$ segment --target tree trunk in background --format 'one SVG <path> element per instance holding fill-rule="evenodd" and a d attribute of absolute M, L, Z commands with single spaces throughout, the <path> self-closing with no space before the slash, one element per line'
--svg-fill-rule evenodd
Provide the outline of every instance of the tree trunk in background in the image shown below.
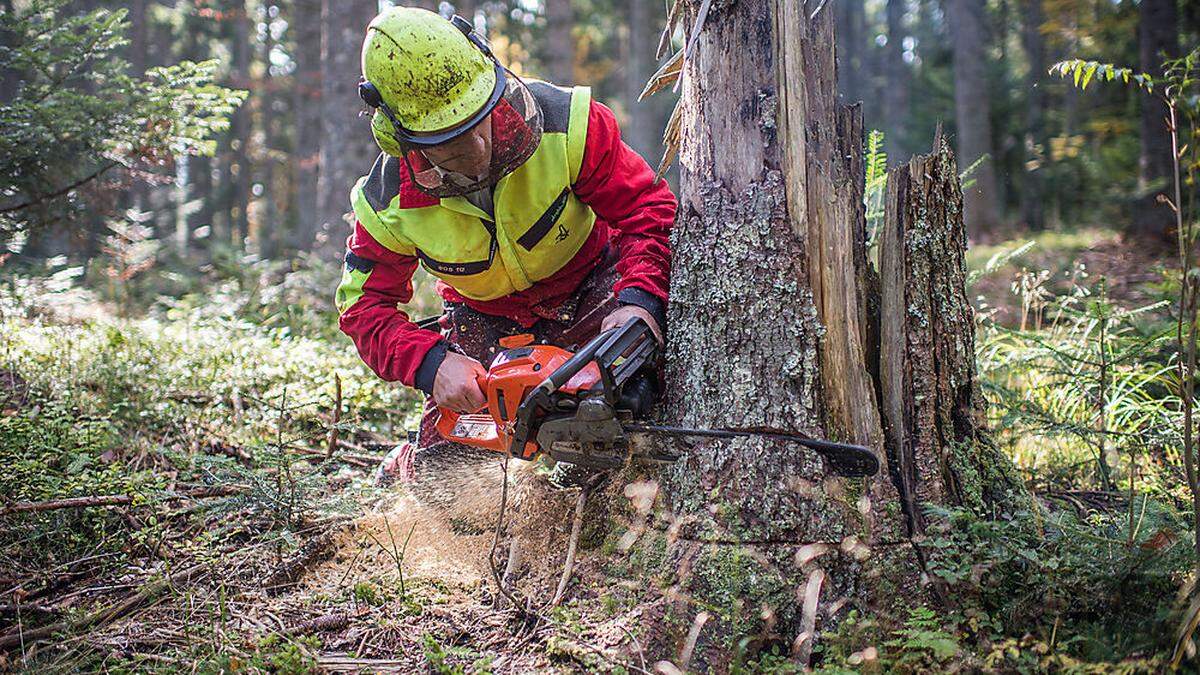
<path fill-rule="evenodd" d="M 15 97 L 21 75 L 18 71 L 10 68 L 1 68 L 0 73 L 0 103 L 8 103 Z M 0 30 L 0 48 L 9 48 L 14 42 L 13 33 L 9 31 Z M 0 0 L 0 12 L 11 15 L 14 11 L 13 0 Z"/>
<path fill-rule="evenodd" d="M 1023 142 L 1026 167 L 1021 175 L 1020 199 L 1022 218 L 1026 227 L 1035 230 L 1043 229 L 1045 225 L 1043 174 L 1042 167 L 1047 146 L 1045 127 L 1045 98 L 1044 81 L 1046 70 L 1045 42 L 1041 30 L 1045 18 L 1041 0 L 1021 0 L 1021 13 L 1022 19 L 1021 34 L 1022 44 L 1028 66 L 1026 78 L 1026 129 Z"/>
<path fill-rule="evenodd" d="M 186 251 L 198 228 L 208 227 L 208 241 L 211 241 L 213 211 L 215 200 L 213 179 L 214 159 L 209 157 L 190 156 L 185 159 L 187 166 L 187 183 L 181 187 L 175 237 L 177 248 L 181 255 Z M 208 40 L 210 31 L 208 20 L 187 12 L 184 17 L 183 29 L 184 43 L 182 54 L 184 58 L 195 61 L 203 60 L 209 56 Z"/>
<path fill-rule="evenodd" d="M 989 42 L 985 0 L 946 0 L 945 5 L 949 21 L 953 51 L 957 145 L 959 158 L 965 169 L 984 157 L 969 177 L 974 183 L 965 193 L 965 214 L 967 227 L 972 237 L 991 236 L 1001 224 L 998 186 L 994 166 L 994 153 L 991 135 L 991 89 L 987 74 L 986 62 Z"/>
<path fill-rule="evenodd" d="M 574 23 L 573 9 L 570 0 L 546 0 L 545 9 L 547 22 L 546 35 L 545 56 L 543 60 L 550 80 L 561 85 L 571 85 L 575 83 L 574 67 L 575 55 L 572 31 Z"/>
<path fill-rule="evenodd" d="M 318 167 L 321 127 L 321 0 L 294 0 L 290 17 L 296 65 L 293 75 L 292 100 L 294 119 L 294 149 L 292 163 L 294 196 L 292 204 L 294 210 L 293 225 L 289 246 L 296 251 L 307 251 L 312 247 L 318 230 L 317 201 Z"/>
<path fill-rule="evenodd" d="M 904 25 L 906 0 L 888 0 L 886 7 L 887 41 L 885 60 L 886 85 L 884 89 L 883 112 L 885 123 L 885 146 L 890 166 L 908 160 L 903 150 L 906 146 L 905 137 L 905 125 L 909 115 L 908 100 L 910 73 L 909 66 L 904 60 L 904 48 L 903 41 L 906 35 Z"/>
<path fill-rule="evenodd" d="M 932 155 L 920 156 L 889 171 L 884 223 L 880 239 L 881 304 L 879 377 L 883 418 L 896 484 L 913 532 L 924 532 L 926 519 L 919 505 L 925 503 L 966 506 L 983 513 L 989 507 L 1008 514 L 1031 506 L 1010 461 L 994 445 L 986 428 L 985 403 L 976 381 L 974 311 L 966 295 L 965 254 L 967 243 L 957 165 L 947 142 L 939 136 Z"/>
<path fill-rule="evenodd" d="M 452 3 L 454 9 L 454 13 L 464 17 L 473 23 L 478 8 L 476 0 L 458 0 Z M 430 11 L 438 11 L 436 4 Z"/>
<path fill-rule="evenodd" d="M 1170 237 L 1174 219 L 1169 207 L 1157 203 L 1157 195 L 1167 189 L 1173 172 L 1171 143 L 1166 120 L 1168 113 L 1166 106 L 1155 97 L 1141 96 L 1139 179 L 1139 189 L 1144 195 L 1135 209 L 1132 232 L 1164 238 Z M 1139 70 L 1155 76 L 1161 75 L 1163 61 L 1179 56 L 1178 30 L 1178 9 L 1175 0 L 1141 0 L 1139 7 Z"/>
<path fill-rule="evenodd" d="M 625 42 L 624 75 L 624 102 L 628 118 L 622 129 L 623 140 L 645 158 L 653 158 L 656 143 L 654 105 L 659 99 L 653 98 L 639 103 L 637 98 L 653 71 L 653 56 L 658 41 L 651 34 L 651 20 L 650 3 L 655 0 L 627 0 L 627 38 Z"/>
<path fill-rule="evenodd" d="M 245 248 L 248 232 L 248 209 L 252 179 L 248 148 L 251 138 L 251 106 L 255 105 L 262 92 L 255 92 L 250 79 L 251 44 L 250 22 L 246 0 L 240 0 L 233 6 L 233 23 L 232 64 L 234 86 L 251 92 L 245 103 L 238 107 L 231 120 L 230 132 L 231 136 L 230 193 L 230 240 L 236 251 Z"/>
<path fill-rule="evenodd" d="M 343 216 L 350 210 L 349 191 L 358 177 L 366 173 L 378 152 L 365 119 L 359 119 L 359 113 L 363 106 L 357 94 L 357 83 L 361 75 L 359 56 L 367 25 L 377 12 L 376 0 L 322 0 L 321 93 L 321 131 L 317 205 L 319 247 L 325 257 L 332 260 L 342 249 L 351 228 Z"/>
<path fill-rule="evenodd" d="M 824 7 L 821 12 L 835 11 L 837 24 L 836 28 L 837 50 L 837 73 L 838 91 L 847 101 L 851 103 L 863 100 L 865 84 L 864 69 L 865 62 L 864 57 L 867 47 L 865 40 L 865 11 L 863 2 L 852 1 L 832 3 L 833 7 Z"/>
<path fill-rule="evenodd" d="M 136 77 L 141 75 L 145 72 L 147 65 L 148 33 L 147 18 L 147 0 L 133 0 L 127 4 L 127 19 L 129 23 L 128 35 L 129 41 L 128 47 L 129 67 L 130 74 Z"/>
<path fill-rule="evenodd" d="M 259 81 L 262 93 L 259 99 L 260 109 L 255 119 L 258 128 L 254 135 L 263 139 L 263 145 L 254 161 L 251 185 L 260 184 L 262 188 L 261 194 L 256 196 L 251 193 L 254 203 L 249 215 L 249 239 L 252 244 L 251 250 L 264 259 L 272 259 L 278 255 L 281 242 L 290 236 L 287 231 L 288 223 L 281 217 L 285 211 L 279 208 L 281 202 L 285 204 L 288 197 L 290 180 L 284 175 L 279 158 L 288 154 L 288 144 L 283 127 L 288 118 L 281 100 L 285 85 L 282 80 L 271 72 L 270 55 L 277 43 L 272 31 L 267 30 L 258 41 L 256 60 L 261 64 L 262 72 Z M 261 17 L 264 22 L 270 23 L 269 7 L 265 7 Z"/>

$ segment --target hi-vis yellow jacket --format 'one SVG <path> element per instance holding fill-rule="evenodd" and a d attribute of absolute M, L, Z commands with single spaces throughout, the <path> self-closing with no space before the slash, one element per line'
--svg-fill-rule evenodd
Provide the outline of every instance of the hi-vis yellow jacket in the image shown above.
<path fill-rule="evenodd" d="M 346 264 L 336 297 L 342 330 L 351 336 L 367 364 L 385 380 L 397 380 L 429 391 L 446 346 L 439 333 L 417 328 L 397 306 L 411 300 L 411 277 L 418 264 L 439 278 L 442 298 L 530 325 L 543 315 L 534 308 L 562 303 L 596 265 L 610 245 L 617 247 L 620 280 L 613 289 L 621 302 L 643 306 L 658 315 L 664 311 L 669 273 L 669 231 L 676 211 L 676 199 L 640 156 L 622 143 L 612 111 L 592 100 L 586 87 L 566 89 L 535 81 L 527 83 L 543 112 L 543 135 L 531 159 L 500 180 L 493 192 L 494 216 L 490 216 L 462 197 L 436 198 L 418 190 L 402 160 L 381 154 L 368 174 L 356 183 L 350 197 L 358 225 L 348 241 Z M 493 139 L 504 133 L 504 112 L 492 113 Z"/>

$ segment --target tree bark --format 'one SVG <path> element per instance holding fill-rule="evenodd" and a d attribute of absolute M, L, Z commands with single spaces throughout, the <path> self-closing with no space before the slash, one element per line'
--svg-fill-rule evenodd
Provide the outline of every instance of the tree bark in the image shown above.
<path fill-rule="evenodd" d="M 1026 79 L 1026 132 L 1023 139 L 1026 165 L 1020 183 L 1020 198 L 1022 218 L 1026 227 L 1035 231 L 1045 227 L 1044 194 L 1041 165 L 1047 142 L 1045 127 L 1045 101 L 1044 80 L 1046 73 L 1045 41 L 1042 34 L 1042 27 L 1045 17 L 1041 0 L 1021 0 L 1022 25 L 1021 30 L 1022 45 L 1028 65 Z"/>
<path fill-rule="evenodd" d="M 565 85 L 573 85 L 575 80 L 574 70 L 575 62 L 574 40 L 572 34 L 574 22 L 571 0 L 546 0 L 545 8 L 547 24 L 546 33 L 546 53 L 544 60 L 549 78 L 554 82 Z"/>
<path fill-rule="evenodd" d="M 1162 238 L 1169 238 L 1174 219 L 1170 208 L 1157 202 L 1157 195 L 1167 191 L 1173 171 L 1171 141 L 1166 120 L 1168 113 L 1165 103 L 1153 96 L 1141 96 L 1140 124 L 1139 189 L 1144 195 L 1135 209 L 1132 232 Z M 1142 0 L 1139 4 L 1139 70 L 1157 77 L 1161 75 L 1163 61 L 1179 57 L 1178 30 L 1178 8 L 1175 0 Z"/>
<path fill-rule="evenodd" d="M 958 154 L 965 168 L 980 161 L 970 178 L 975 183 L 965 191 L 965 217 L 969 233 L 974 237 L 993 234 L 1001 224 L 998 187 L 994 166 L 994 153 L 991 134 L 991 91 L 986 65 L 989 41 L 985 0 L 946 0 L 945 4 L 950 26 L 953 49 L 956 125 Z"/>
<path fill-rule="evenodd" d="M 293 0 L 290 26 L 293 33 L 293 52 L 297 66 L 293 74 L 292 101 L 295 124 L 294 150 L 292 161 L 294 196 L 293 204 L 294 214 L 289 247 L 295 251 L 307 251 L 313 246 L 318 230 L 317 205 L 318 183 L 318 166 L 321 132 L 321 0 Z"/>
<path fill-rule="evenodd" d="M 355 0 L 338 2 L 322 0 L 321 97 L 321 131 L 317 213 L 319 219 L 318 246 L 323 256 L 333 260 L 340 251 L 351 228 L 343 217 L 350 209 L 348 193 L 357 177 L 366 172 L 377 153 L 368 125 L 358 118 L 362 105 L 355 89 L 361 74 L 359 55 L 366 28 L 378 10 L 375 0 Z"/>

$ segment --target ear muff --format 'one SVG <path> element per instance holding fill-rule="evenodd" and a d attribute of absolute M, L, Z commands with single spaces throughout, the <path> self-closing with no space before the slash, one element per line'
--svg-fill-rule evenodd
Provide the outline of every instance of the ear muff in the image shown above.
<path fill-rule="evenodd" d="M 399 142 L 393 126 L 381 109 L 376 108 L 372 116 L 371 125 L 371 130 L 377 146 L 386 154 L 399 158 L 404 156 L 405 151 Z"/>
<path fill-rule="evenodd" d="M 358 93 L 363 102 L 374 110 L 371 125 L 372 133 L 377 145 L 387 154 L 397 157 L 402 157 L 405 151 L 400 143 L 394 126 L 391 121 L 390 112 L 379 91 L 374 84 L 364 78 L 358 82 Z"/>

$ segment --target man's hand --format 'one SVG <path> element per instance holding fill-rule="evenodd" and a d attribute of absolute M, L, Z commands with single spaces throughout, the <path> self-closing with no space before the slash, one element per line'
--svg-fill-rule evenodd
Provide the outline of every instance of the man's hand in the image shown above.
<path fill-rule="evenodd" d="M 432 397 L 436 404 L 460 413 L 474 413 L 485 405 L 486 399 L 476 380 L 477 376 L 486 374 L 486 369 L 476 360 L 464 355 L 448 351 L 435 376 Z"/>
<path fill-rule="evenodd" d="M 604 318 L 600 328 L 602 332 L 611 328 L 618 328 L 622 326 L 630 319 L 634 317 L 641 317 L 649 326 L 660 345 L 665 344 L 660 326 L 652 314 L 643 308 L 635 305 L 624 305 L 613 311 Z"/>

